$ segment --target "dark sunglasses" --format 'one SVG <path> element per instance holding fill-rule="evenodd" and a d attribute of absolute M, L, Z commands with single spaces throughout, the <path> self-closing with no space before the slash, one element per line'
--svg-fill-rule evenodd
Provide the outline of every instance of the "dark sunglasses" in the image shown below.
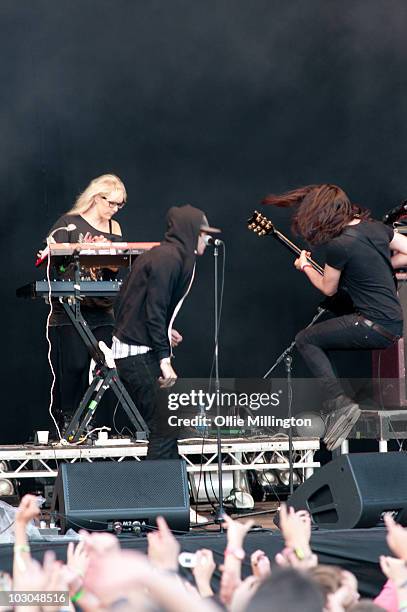
<path fill-rule="evenodd" d="M 108 204 L 110 208 L 111 208 L 117 207 L 119 211 L 121 209 L 125 206 L 125 202 L 117 203 L 118 202 L 109 201 L 106 196 L 101 196 Z"/>

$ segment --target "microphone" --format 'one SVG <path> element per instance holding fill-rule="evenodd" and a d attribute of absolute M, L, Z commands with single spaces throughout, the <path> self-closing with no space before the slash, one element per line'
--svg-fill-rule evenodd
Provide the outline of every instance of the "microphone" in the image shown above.
<path fill-rule="evenodd" d="M 46 240 L 48 246 L 51 242 L 55 242 L 55 240 L 53 240 L 53 236 L 56 232 L 61 230 L 65 230 L 68 232 L 70 232 L 76 229 L 76 225 L 71 223 L 66 226 L 62 226 L 54 229 L 48 236 Z"/>
<path fill-rule="evenodd" d="M 210 245 L 217 247 L 224 244 L 224 243 L 222 240 L 214 238 L 210 235 L 209 234 L 205 234 L 203 237 L 203 239 L 205 243 L 208 247 Z"/>
<path fill-rule="evenodd" d="M 48 257 L 50 244 L 55 243 L 53 236 L 57 231 L 62 230 L 66 230 L 68 233 L 76 229 L 76 224 L 69 224 L 66 226 L 62 226 L 54 229 L 47 237 L 45 241 L 47 245 L 45 249 L 42 252 L 40 251 L 35 264 L 36 267 L 40 266 L 44 260 Z"/>

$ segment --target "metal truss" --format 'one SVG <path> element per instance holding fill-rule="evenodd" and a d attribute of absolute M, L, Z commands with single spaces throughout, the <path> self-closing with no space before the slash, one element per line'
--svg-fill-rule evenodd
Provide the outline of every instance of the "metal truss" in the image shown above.
<path fill-rule="evenodd" d="M 120 446 L 99 446 L 61 445 L 39 446 L 29 445 L 0 447 L 0 462 L 8 462 L 0 466 L 0 478 L 55 478 L 58 472 L 58 467 L 61 462 L 72 463 L 83 461 L 111 460 L 119 462 L 130 459 L 140 461 L 147 453 L 147 444 L 142 442 L 136 442 Z M 256 439 L 222 439 L 222 459 L 224 471 L 265 470 L 287 470 L 289 445 L 286 436 Z M 217 446 L 215 440 L 193 440 L 189 442 L 181 440 L 179 444 L 180 455 L 185 459 L 188 472 L 215 472 L 217 468 Z M 320 439 L 293 439 L 294 469 L 303 470 L 305 479 L 310 476 L 314 468 L 319 467 L 319 462 L 314 462 L 314 455 L 320 446 Z"/>

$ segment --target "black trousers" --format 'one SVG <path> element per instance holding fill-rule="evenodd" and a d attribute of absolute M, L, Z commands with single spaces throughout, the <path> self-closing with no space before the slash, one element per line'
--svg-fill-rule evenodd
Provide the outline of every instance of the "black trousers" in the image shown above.
<path fill-rule="evenodd" d="M 62 426 L 73 415 L 89 385 L 89 370 L 91 358 L 80 336 L 72 325 L 50 326 L 50 338 L 52 347 L 51 358 L 56 377 L 56 382 L 53 399 L 53 405 L 58 424 Z M 99 425 L 110 424 L 114 400 L 112 392 L 108 389 L 96 411 L 96 420 Z M 91 329 L 98 342 L 102 340 L 110 347 L 112 342 L 113 325 L 105 325 Z"/>
<path fill-rule="evenodd" d="M 159 361 L 152 351 L 140 355 L 117 359 L 115 363 L 120 377 L 137 408 L 149 427 L 150 431 L 147 459 L 179 459 L 176 430 L 168 426 L 168 392 L 159 388 L 158 379 L 161 375 Z"/>
<path fill-rule="evenodd" d="M 392 341 L 363 323 L 359 315 L 352 314 L 334 318 L 317 324 L 300 332 L 296 337 L 296 346 L 314 376 L 318 378 L 327 399 L 333 399 L 344 392 L 335 374 L 334 370 L 326 352 L 328 350 L 349 350 L 384 349 L 391 345 Z"/>

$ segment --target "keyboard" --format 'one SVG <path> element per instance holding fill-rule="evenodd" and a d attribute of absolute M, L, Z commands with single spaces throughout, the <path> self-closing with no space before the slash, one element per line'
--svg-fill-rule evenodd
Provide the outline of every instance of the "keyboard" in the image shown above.
<path fill-rule="evenodd" d="M 120 289 L 122 282 L 117 280 L 107 281 L 92 281 L 86 280 L 80 282 L 80 293 L 81 297 L 109 297 L 116 296 Z M 16 290 L 16 296 L 26 298 L 46 298 L 49 294 L 49 286 L 47 280 L 34 281 L 21 287 Z M 67 297 L 75 295 L 74 281 L 50 280 L 51 292 L 52 297 Z"/>

